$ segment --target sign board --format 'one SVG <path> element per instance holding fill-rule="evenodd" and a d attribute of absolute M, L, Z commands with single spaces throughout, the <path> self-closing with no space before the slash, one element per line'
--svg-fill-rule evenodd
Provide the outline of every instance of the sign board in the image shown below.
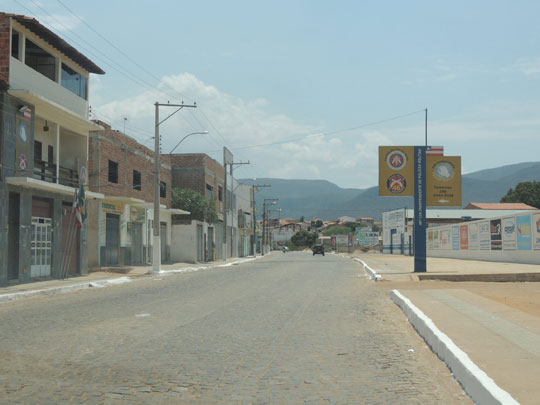
<path fill-rule="evenodd" d="M 427 155 L 426 160 L 427 166 L 426 171 L 427 177 L 426 181 L 427 191 L 427 206 L 462 206 L 461 189 L 462 182 L 461 179 L 461 156 L 445 156 Z"/>
<path fill-rule="evenodd" d="M 379 146 L 379 196 L 414 196 L 414 146 Z"/>

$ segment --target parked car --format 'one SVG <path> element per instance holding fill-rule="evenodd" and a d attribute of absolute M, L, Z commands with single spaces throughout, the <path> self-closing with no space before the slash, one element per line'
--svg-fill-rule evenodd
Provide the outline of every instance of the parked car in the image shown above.
<path fill-rule="evenodd" d="M 317 244 L 312 247 L 312 249 L 313 255 L 318 254 L 322 254 L 324 257 L 325 253 L 325 250 L 323 245 L 321 244 Z"/>

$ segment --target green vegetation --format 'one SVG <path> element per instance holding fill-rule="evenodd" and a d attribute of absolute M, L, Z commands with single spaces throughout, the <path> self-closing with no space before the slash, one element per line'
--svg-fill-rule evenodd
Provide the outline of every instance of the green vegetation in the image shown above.
<path fill-rule="evenodd" d="M 295 249 L 299 248 L 310 247 L 315 244 L 317 237 L 317 233 L 305 231 L 306 230 L 301 230 L 291 237 L 291 248 Z"/>
<path fill-rule="evenodd" d="M 218 218 L 214 201 L 212 199 L 205 197 L 198 191 L 187 189 L 174 188 L 172 191 L 172 207 L 185 210 L 191 213 L 189 216 L 182 216 L 182 218 L 187 218 L 212 223 L 216 223 Z"/>
<path fill-rule="evenodd" d="M 518 183 L 514 189 L 511 188 L 507 193 L 500 201 L 502 203 L 524 203 L 533 207 L 538 208 L 540 207 L 540 181 L 528 181 Z"/>
<path fill-rule="evenodd" d="M 328 236 L 342 234 L 349 234 L 353 232 L 353 231 L 350 227 L 346 226 L 332 226 L 323 232 L 323 236 Z"/>

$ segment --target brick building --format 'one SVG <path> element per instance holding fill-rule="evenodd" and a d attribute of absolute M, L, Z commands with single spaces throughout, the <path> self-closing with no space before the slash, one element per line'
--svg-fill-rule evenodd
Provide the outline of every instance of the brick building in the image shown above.
<path fill-rule="evenodd" d="M 214 201 L 219 220 L 217 224 L 200 224 L 197 233 L 198 242 L 197 245 L 201 247 L 198 257 L 199 261 L 206 261 L 223 258 L 223 222 L 225 208 L 224 203 L 225 171 L 223 165 L 206 155 L 207 154 L 176 154 L 170 155 L 170 162 L 172 169 L 172 187 L 185 188 L 195 190 Z"/>
<path fill-rule="evenodd" d="M 105 74 L 101 68 L 35 19 L 21 15 L 0 13 L 0 244 L 0 248 L 5 254 L 0 254 L 0 284 L 8 282 L 24 282 L 87 272 L 87 225 L 89 218 L 79 230 L 71 213 L 76 190 L 84 184 L 86 176 L 88 136 L 90 130 L 100 129 L 98 125 L 88 120 L 88 86 L 91 74 Z M 102 198 L 101 194 L 89 192 L 87 198 Z"/>
<path fill-rule="evenodd" d="M 127 135 L 111 128 L 108 124 L 101 121 L 94 121 L 104 129 L 91 132 L 89 142 L 89 189 L 103 194 L 104 198 L 89 205 L 89 210 L 97 220 L 90 224 L 88 245 L 90 251 L 96 254 L 89 257 L 89 267 L 97 267 L 121 265 L 142 264 L 150 262 L 152 254 L 152 239 L 154 188 L 154 152 Z M 171 215 L 183 213 L 183 210 L 171 210 L 171 185 L 172 181 L 169 155 L 161 155 L 160 188 L 160 203 L 161 255 L 162 262 L 168 262 L 170 258 L 171 244 Z"/>

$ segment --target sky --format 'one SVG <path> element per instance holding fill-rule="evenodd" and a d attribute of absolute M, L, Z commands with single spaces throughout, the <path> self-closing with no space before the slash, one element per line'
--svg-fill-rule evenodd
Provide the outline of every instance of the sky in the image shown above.
<path fill-rule="evenodd" d="M 429 145 L 442 145 L 446 156 L 462 156 L 463 173 L 540 159 L 540 1 L 396 1 L 233 1 L 125 0 L 84 2 L 69 0 L 0 0 L 2 11 L 34 17 L 100 66 L 107 74 L 90 76 L 91 119 L 100 119 L 153 149 L 155 103 L 196 104 L 197 108 L 184 108 L 159 126 L 163 153 L 168 153 L 187 134 L 208 131 L 208 135 L 189 135 L 174 152 L 180 153 L 204 153 L 223 163 L 223 146 L 232 151 L 235 162 L 251 163 L 234 166 L 235 178 L 325 179 L 345 188 L 367 188 L 378 184 L 378 145 L 425 145 L 425 109 Z M 167 106 L 159 108 L 160 120 L 176 110 Z"/>

